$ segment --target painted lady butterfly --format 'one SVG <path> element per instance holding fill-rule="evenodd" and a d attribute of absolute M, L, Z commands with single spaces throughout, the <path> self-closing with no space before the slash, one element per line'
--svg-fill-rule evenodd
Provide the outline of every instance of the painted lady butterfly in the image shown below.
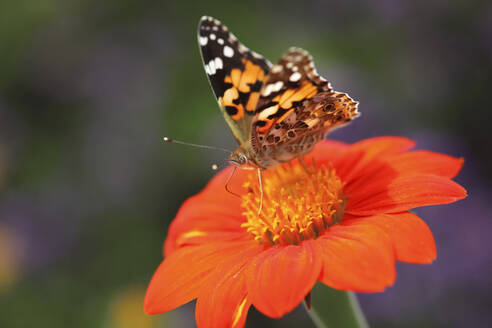
<path fill-rule="evenodd" d="M 246 47 L 220 22 L 214 18 L 203 16 L 199 24 L 198 40 L 206 73 L 225 119 L 239 145 L 229 158 L 231 162 L 240 167 L 260 170 L 270 168 L 306 154 L 333 129 L 342 126 L 358 116 L 357 103 L 345 93 L 340 93 L 332 90 L 330 83 L 317 74 L 311 57 L 306 51 L 299 48 L 292 48 L 273 66 L 269 61 Z"/>

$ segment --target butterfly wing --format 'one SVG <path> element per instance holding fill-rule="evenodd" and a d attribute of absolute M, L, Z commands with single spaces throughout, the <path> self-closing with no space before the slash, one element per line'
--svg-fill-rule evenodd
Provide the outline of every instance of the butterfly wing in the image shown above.
<path fill-rule="evenodd" d="M 251 125 L 260 95 L 261 88 L 271 66 L 269 61 L 245 47 L 233 34 L 228 31 L 227 27 L 214 18 L 204 16 L 200 21 L 198 29 L 198 41 L 205 70 L 224 117 L 235 138 L 240 145 L 249 140 L 251 135 Z"/>
<path fill-rule="evenodd" d="M 310 55 L 304 50 L 297 48 L 291 48 L 270 71 L 264 83 L 255 116 L 253 120 L 252 137 L 252 146 L 256 154 L 257 160 L 262 167 L 269 167 L 287 161 L 311 151 L 315 144 L 324 138 L 329 131 L 346 123 L 358 116 L 357 105 L 347 94 L 333 91 L 329 83 L 317 73 Z"/>

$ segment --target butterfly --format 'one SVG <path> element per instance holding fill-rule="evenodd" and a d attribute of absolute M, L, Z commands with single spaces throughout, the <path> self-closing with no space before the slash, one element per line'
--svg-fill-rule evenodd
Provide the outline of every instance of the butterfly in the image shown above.
<path fill-rule="evenodd" d="M 307 51 L 299 48 L 290 48 L 274 66 L 262 56 L 244 46 L 220 21 L 205 15 L 200 21 L 198 28 L 198 41 L 205 70 L 222 113 L 239 146 L 229 157 L 230 162 L 238 167 L 261 170 L 271 168 L 309 153 L 319 141 L 323 140 L 329 132 L 349 122 L 359 116 L 358 103 L 347 94 L 334 91 L 329 82 L 317 73 L 312 58 Z"/>

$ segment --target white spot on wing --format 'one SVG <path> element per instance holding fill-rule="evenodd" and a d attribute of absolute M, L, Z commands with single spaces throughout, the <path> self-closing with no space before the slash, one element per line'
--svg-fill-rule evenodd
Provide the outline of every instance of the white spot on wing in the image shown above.
<path fill-rule="evenodd" d="M 239 43 L 238 48 L 241 53 L 244 53 L 248 51 L 248 50 L 243 44 Z"/>
<path fill-rule="evenodd" d="M 206 37 L 201 37 L 200 35 L 199 41 L 201 46 L 205 46 L 208 42 L 208 38 Z"/>
<path fill-rule="evenodd" d="M 269 96 L 272 91 L 273 84 L 268 84 L 263 91 L 262 95 L 265 96 Z"/>
<path fill-rule="evenodd" d="M 259 59 L 263 59 L 263 57 L 259 54 L 253 51 L 251 51 L 251 53 L 255 58 Z"/>
<path fill-rule="evenodd" d="M 225 44 L 224 43 L 224 40 L 221 38 L 220 38 L 216 41 L 221 45 Z"/>
<path fill-rule="evenodd" d="M 289 77 L 289 81 L 294 82 L 295 82 L 299 81 L 302 76 L 301 75 L 299 72 L 295 72 Z"/>
<path fill-rule="evenodd" d="M 278 81 L 275 83 L 267 84 L 264 90 L 262 95 L 264 96 L 268 96 L 273 92 L 278 92 L 283 87 L 283 83 L 282 81 Z"/>
<path fill-rule="evenodd" d="M 279 91 L 282 87 L 283 86 L 283 82 L 281 81 L 277 81 L 279 82 L 276 82 L 272 88 L 272 91 L 275 92 Z"/>
<path fill-rule="evenodd" d="M 230 47 L 226 45 L 223 49 L 223 52 L 224 56 L 229 57 L 229 58 L 233 57 L 234 54 L 234 50 Z"/>
<path fill-rule="evenodd" d="M 216 57 L 214 61 L 215 66 L 216 70 L 222 69 L 223 67 L 223 62 L 221 58 L 220 57 Z"/>
<path fill-rule="evenodd" d="M 229 33 L 229 41 L 232 43 L 236 41 L 237 41 L 237 39 L 233 33 Z"/>
<path fill-rule="evenodd" d="M 268 118 L 268 116 L 269 116 L 277 112 L 278 106 L 279 105 L 275 105 L 270 107 L 269 107 L 260 112 L 259 116 L 257 117 L 261 120 L 264 120 Z"/>
<path fill-rule="evenodd" d="M 209 37 L 211 40 L 215 40 L 216 39 L 216 35 L 213 33 L 212 34 L 211 33 Z"/>
<path fill-rule="evenodd" d="M 271 70 L 272 73 L 279 73 L 283 70 L 283 66 L 279 65 L 274 65 Z"/>
<path fill-rule="evenodd" d="M 216 73 L 216 69 L 214 60 L 211 60 L 208 64 L 209 71 L 209 75 L 214 75 Z"/>

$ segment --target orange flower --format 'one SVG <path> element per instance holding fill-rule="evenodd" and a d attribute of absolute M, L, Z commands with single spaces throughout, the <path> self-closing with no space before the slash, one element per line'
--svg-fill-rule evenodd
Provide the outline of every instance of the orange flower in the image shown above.
<path fill-rule="evenodd" d="M 265 315 L 276 318 L 282 316 L 296 307 L 319 281 L 335 289 L 364 292 L 381 291 L 395 282 L 395 260 L 412 263 L 431 263 L 436 257 L 435 244 L 430 230 L 422 220 L 407 210 L 421 206 L 451 203 L 466 197 L 466 190 L 451 180 L 460 170 L 463 160 L 423 150 L 407 151 L 415 145 L 411 140 L 394 137 L 381 137 L 366 140 L 350 145 L 332 141 L 322 141 L 306 159 L 307 169 L 297 161 L 263 172 L 263 212 L 258 216 L 260 195 L 255 171 L 239 170 L 232 180 L 229 188 L 243 196 L 239 198 L 225 192 L 224 182 L 231 169 L 225 169 L 214 177 L 203 191 L 187 200 L 182 206 L 170 227 L 164 249 L 165 259 L 154 274 L 147 291 L 144 308 L 148 314 L 166 312 L 197 298 L 196 320 L 199 327 L 243 327 L 249 307 L 253 305 Z"/>

